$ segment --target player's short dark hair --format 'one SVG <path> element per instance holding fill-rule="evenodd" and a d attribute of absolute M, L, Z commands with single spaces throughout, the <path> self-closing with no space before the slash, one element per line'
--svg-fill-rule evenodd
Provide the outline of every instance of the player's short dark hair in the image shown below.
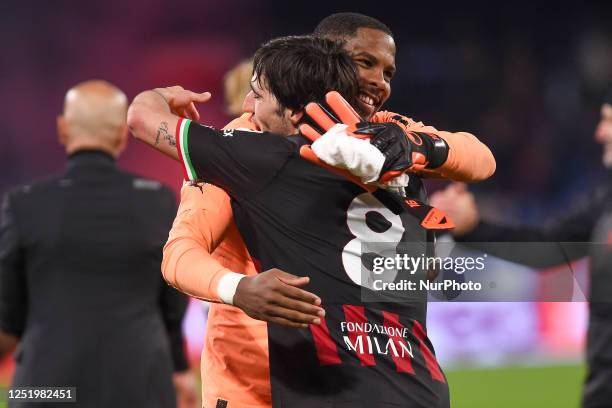
<path fill-rule="evenodd" d="M 295 111 L 301 111 L 308 102 L 323 102 L 326 93 L 332 90 L 338 91 L 351 105 L 356 106 L 356 100 L 359 90 L 359 86 L 356 67 L 349 54 L 342 48 L 340 44 L 331 40 L 309 36 L 288 36 L 274 39 L 268 42 L 258 49 L 254 56 L 253 71 L 260 86 L 270 91 L 278 100 L 281 110 L 285 108 Z"/>
<path fill-rule="evenodd" d="M 375 18 L 363 14 L 351 12 L 342 12 L 330 15 L 321 20 L 314 30 L 313 35 L 317 37 L 330 38 L 335 39 L 339 38 L 343 39 L 353 37 L 359 28 L 369 28 L 381 31 L 393 37 L 392 31 L 383 23 Z"/>

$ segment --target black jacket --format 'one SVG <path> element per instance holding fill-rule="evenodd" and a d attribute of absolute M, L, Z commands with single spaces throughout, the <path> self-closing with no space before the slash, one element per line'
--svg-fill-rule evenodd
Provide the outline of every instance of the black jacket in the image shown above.
<path fill-rule="evenodd" d="M 155 181 L 138 177 L 118 170 L 112 157 L 97 151 L 83 151 L 71 156 L 65 174 L 21 187 L 5 196 L 0 236 L 0 329 L 19 337 L 13 386 L 76 386 L 77 404 L 66 405 L 82 407 L 171 407 L 176 405 L 171 377 L 173 370 L 187 369 L 180 326 L 187 304 L 187 298 L 163 282 L 160 270 L 163 245 L 175 214 L 175 202 L 172 192 Z"/>
<path fill-rule="evenodd" d="M 510 246 L 492 254 L 502 258 L 536 267 L 544 267 L 562 264 L 586 256 L 590 256 L 591 270 L 589 303 L 590 311 L 587 350 L 588 375 L 583 396 L 583 407 L 589 408 L 609 407 L 612 402 L 612 188 L 601 188 L 561 217 L 551 220 L 543 227 L 517 226 L 503 226 L 482 221 L 475 229 L 458 240 L 490 251 L 494 247 L 486 244 L 493 242 L 546 242 L 555 244 L 539 247 L 539 251 L 511 250 Z"/>

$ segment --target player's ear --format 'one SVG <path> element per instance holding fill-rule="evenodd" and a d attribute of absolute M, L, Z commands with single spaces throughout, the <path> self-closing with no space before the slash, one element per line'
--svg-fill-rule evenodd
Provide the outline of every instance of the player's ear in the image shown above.
<path fill-rule="evenodd" d="M 66 146 L 67 144 L 67 125 L 65 120 L 63 116 L 62 115 L 58 115 L 56 119 L 58 141 L 61 145 Z"/>
<path fill-rule="evenodd" d="M 304 111 L 302 110 L 298 110 L 300 111 L 292 111 L 291 113 L 290 120 L 293 125 L 297 127 L 298 125 L 304 117 Z"/>

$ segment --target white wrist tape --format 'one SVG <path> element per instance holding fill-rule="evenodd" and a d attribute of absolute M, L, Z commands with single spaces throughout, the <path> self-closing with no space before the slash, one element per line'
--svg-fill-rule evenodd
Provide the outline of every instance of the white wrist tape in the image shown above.
<path fill-rule="evenodd" d="M 385 160 L 384 155 L 375 147 L 370 144 L 368 140 L 359 139 L 348 135 L 346 130 L 348 125 L 340 124 L 336 124 L 312 144 L 312 149 L 319 158 L 326 163 L 332 166 L 344 169 L 348 169 L 351 173 L 360 178 L 365 184 L 377 180 Z"/>
<path fill-rule="evenodd" d="M 222 302 L 226 304 L 233 305 L 233 301 L 236 290 L 240 280 L 246 277 L 246 275 L 233 272 L 229 272 L 220 278 L 217 288 L 217 292 Z"/>
<path fill-rule="evenodd" d="M 314 152 L 321 160 L 330 165 L 335 167 L 348 170 L 354 175 L 360 178 L 363 183 L 372 183 L 379 179 L 381 171 L 385 161 L 385 156 L 367 140 L 349 136 L 346 130 L 348 125 L 340 124 L 336 124 L 312 144 L 311 148 Z M 380 186 L 383 188 L 391 187 L 391 190 L 408 186 L 409 177 L 407 174 L 403 174 Z"/>

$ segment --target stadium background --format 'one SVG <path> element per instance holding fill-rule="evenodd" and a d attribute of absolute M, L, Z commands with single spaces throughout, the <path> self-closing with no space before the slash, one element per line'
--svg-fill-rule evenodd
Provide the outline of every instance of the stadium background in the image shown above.
<path fill-rule="evenodd" d="M 55 117 L 61 110 L 64 92 L 75 83 L 92 78 L 104 78 L 123 88 L 131 99 L 142 89 L 177 84 L 196 90 L 211 90 L 214 100 L 201 110 L 205 121 L 221 127 L 231 118 L 224 112 L 221 82 L 224 73 L 272 36 L 308 33 L 322 17 L 336 11 L 359 11 L 381 19 L 393 29 L 398 46 L 397 63 L 398 70 L 388 108 L 441 128 L 471 131 L 491 147 L 497 159 L 498 171 L 491 180 L 474 187 L 482 211 L 495 220 L 539 223 L 546 215 L 563 210 L 605 177 L 600 164 L 600 148 L 592 139 L 603 92 L 612 82 L 612 5 L 580 4 L 550 6 L 527 3 L 464 4 L 451 8 L 435 3 L 393 4 L 350 2 L 303 2 L 212 0 L 101 2 L 52 1 L 8 1 L 0 4 L 0 37 L 4 43 L 0 68 L 1 131 L 0 144 L 0 194 L 15 185 L 59 171 L 64 166 L 64 153 L 56 142 Z M 522 406 L 577 407 L 584 372 L 581 359 L 587 310 L 585 303 L 514 303 L 437 303 L 430 306 L 429 331 L 442 364 L 449 376 L 454 407 Z M 122 168 L 156 178 L 178 190 L 180 174 L 179 166 L 133 140 L 120 161 Z M 204 327 L 204 305 L 193 302 L 185 325 L 193 367 L 197 372 Z M 507 273 L 533 277 L 523 284 L 536 286 L 552 272 L 533 274 L 517 266 L 504 264 Z M 0 382 L 8 385 L 13 364 L 9 357 L 1 363 Z M 434 190 L 443 184 L 431 183 Z M 585 271 L 585 261 L 577 269 Z"/>

